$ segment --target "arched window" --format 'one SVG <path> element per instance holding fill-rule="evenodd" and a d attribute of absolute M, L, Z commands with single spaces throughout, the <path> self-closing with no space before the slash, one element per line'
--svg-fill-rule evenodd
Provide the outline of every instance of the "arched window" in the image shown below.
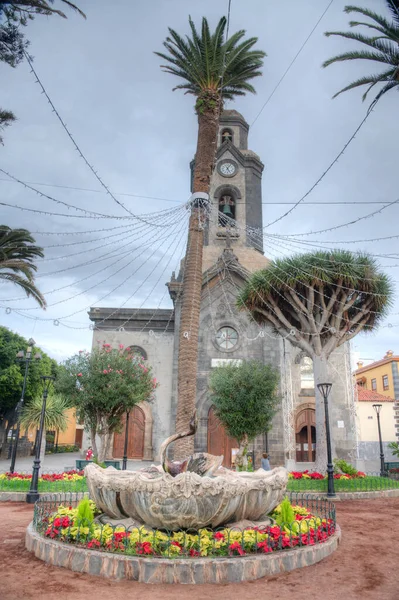
<path fill-rule="evenodd" d="M 313 363 L 312 359 L 306 356 L 301 359 L 300 365 L 300 371 L 301 385 L 301 389 L 314 389 L 314 382 Z"/>
<path fill-rule="evenodd" d="M 126 348 L 126 352 L 132 356 L 140 356 L 142 359 L 147 360 L 147 354 L 144 349 L 138 346 L 134 345 Z"/>
<path fill-rule="evenodd" d="M 228 129 L 224 129 L 221 133 L 221 142 L 222 144 L 227 141 L 233 143 L 233 134 L 232 130 Z"/>
<path fill-rule="evenodd" d="M 219 199 L 218 207 L 219 213 L 219 226 L 225 227 L 230 225 L 232 225 L 230 219 L 235 220 L 236 216 L 236 210 L 235 212 L 236 207 L 234 199 L 231 195 L 222 195 Z"/>

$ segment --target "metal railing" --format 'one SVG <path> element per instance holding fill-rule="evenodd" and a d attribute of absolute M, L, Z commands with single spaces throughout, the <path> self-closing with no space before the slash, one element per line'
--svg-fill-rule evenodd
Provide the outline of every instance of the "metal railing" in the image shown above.
<path fill-rule="evenodd" d="M 276 523 L 272 521 L 269 526 L 248 528 L 243 530 L 236 528 L 226 528 L 173 531 L 161 530 L 153 530 L 147 527 L 127 526 L 122 523 L 110 525 L 98 517 L 93 521 L 79 520 L 74 510 L 84 497 L 88 497 L 88 493 L 47 495 L 42 497 L 35 503 L 33 527 L 42 536 L 85 548 L 135 556 L 147 555 L 157 558 L 239 556 L 281 551 L 288 549 L 324 543 L 336 531 L 336 516 L 334 504 L 322 498 L 295 493 L 288 495 L 291 502 L 308 510 L 312 516 L 297 516 L 295 521 L 288 523 Z"/>

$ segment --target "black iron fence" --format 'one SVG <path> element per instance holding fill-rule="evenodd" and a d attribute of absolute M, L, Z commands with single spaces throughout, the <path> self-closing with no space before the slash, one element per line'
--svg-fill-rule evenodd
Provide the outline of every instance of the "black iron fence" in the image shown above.
<path fill-rule="evenodd" d="M 277 518 L 259 527 L 247 528 L 243 530 L 235 527 L 227 528 L 175 531 L 155 530 L 145 527 L 126 526 L 122 523 L 112 525 L 104 521 L 102 516 L 93 519 L 79 516 L 78 503 L 89 494 L 72 493 L 42 496 L 35 504 L 33 525 L 37 532 L 45 537 L 86 548 L 135 556 L 143 555 L 168 558 L 191 557 L 240 556 L 251 554 L 261 554 L 323 543 L 336 531 L 336 516 L 334 504 L 324 499 L 297 493 L 289 495 L 294 508 L 295 518 L 292 522 L 283 522 Z"/>

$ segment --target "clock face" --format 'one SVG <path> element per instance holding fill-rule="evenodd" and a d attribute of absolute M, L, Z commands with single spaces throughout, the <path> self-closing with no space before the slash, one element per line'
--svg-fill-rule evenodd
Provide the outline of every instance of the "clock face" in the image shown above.
<path fill-rule="evenodd" d="M 230 176 L 234 175 L 236 171 L 236 167 L 233 163 L 229 162 L 225 162 L 220 166 L 219 170 L 221 174 L 226 176 Z"/>
<path fill-rule="evenodd" d="M 228 326 L 220 328 L 216 336 L 216 341 L 220 348 L 224 350 L 229 350 L 233 348 L 237 344 L 238 340 L 238 334 L 236 330 Z"/>

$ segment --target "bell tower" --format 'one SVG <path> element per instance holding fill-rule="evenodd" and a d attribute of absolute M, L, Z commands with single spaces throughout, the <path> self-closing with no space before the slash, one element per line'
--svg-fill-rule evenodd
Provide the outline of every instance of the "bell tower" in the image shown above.
<path fill-rule="evenodd" d="M 211 212 L 204 242 L 204 271 L 214 264 L 226 245 L 226 239 L 242 265 L 251 271 L 265 267 L 268 262 L 263 255 L 262 214 L 262 196 L 261 185 L 264 166 L 256 153 L 248 149 L 248 136 L 249 126 L 241 114 L 234 110 L 225 110 L 220 117 L 217 152 L 214 171 L 212 175 L 210 188 Z M 248 228 L 254 230 L 252 234 L 248 233 Z M 227 222 L 221 215 L 228 217 Z"/>

